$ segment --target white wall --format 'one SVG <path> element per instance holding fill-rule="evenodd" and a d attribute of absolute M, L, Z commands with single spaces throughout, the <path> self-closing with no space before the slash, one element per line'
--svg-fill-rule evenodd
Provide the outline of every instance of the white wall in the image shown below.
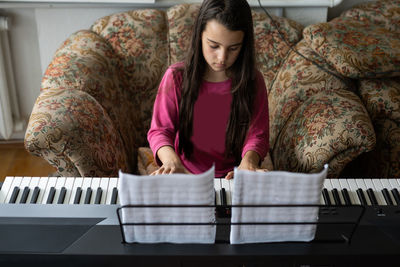
<path fill-rule="evenodd" d="M 96 8 L 83 6 L 79 7 L 60 7 L 49 5 L 41 5 L 38 7 L 34 5 L 30 7 L 12 7 L 0 8 L 0 15 L 7 15 L 11 20 L 11 28 L 9 35 L 11 44 L 14 73 L 15 73 L 17 91 L 20 107 L 21 114 L 27 121 L 32 110 L 35 101 L 39 93 L 41 78 L 55 51 L 70 34 L 81 29 L 87 29 L 97 19 L 101 17 L 113 13 L 138 8 L 137 6 L 133 7 L 113 6 L 115 7 L 100 7 Z M 304 20 L 302 24 L 307 24 L 333 18 L 338 15 L 344 10 L 359 2 L 366 2 L 366 0 L 345 0 L 336 7 L 330 9 L 324 14 L 315 16 L 314 20 L 310 14 L 322 11 L 317 7 L 311 8 L 307 11 L 297 8 L 287 8 L 283 14 L 290 17 Z M 14 138 L 23 138 L 24 132 L 14 134 Z M 280 10 L 271 10 L 278 14 Z"/>

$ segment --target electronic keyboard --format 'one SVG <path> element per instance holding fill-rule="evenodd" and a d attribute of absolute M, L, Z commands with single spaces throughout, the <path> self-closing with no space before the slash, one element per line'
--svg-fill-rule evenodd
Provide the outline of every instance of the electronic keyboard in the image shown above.
<path fill-rule="evenodd" d="M 80 205 L 91 204 L 104 204 L 108 205 L 119 204 L 118 196 L 118 178 L 60 177 L 6 177 L 0 191 L 0 203 L 21 204 L 76 204 Z M 373 206 L 400 205 L 400 179 L 325 179 L 324 183 L 324 187 L 321 193 L 321 205 L 362 205 Z M 220 179 L 216 178 L 214 181 L 214 186 L 216 194 L 216 205 L 231 205 L 231 196 L 234 189 L 233 184 L 233 180 Z"/>
<path fill-rule="evenodd" d="M 121 231 L 116 210 L 120 207 L 118 197 L 118 178 L 56 177 L 7 177 L 0 188 L 0 266 L 24 266 L 31 264 L 42 266 L 198 266 L 365 266 L 397 266 L 400 258 L 400 179 L 325 179 L 320 202 L 320 221 L 325 222 L 332 220 L 331 224 L 317 226 L 316 239 L 311 242 L 291 242 L 232 245 L 227 242 L 218 242 L 211 244 L 122 244 Z M 217 221 L 229 221 L 231 200 L 231 196 L 234 191 L 233 180 L 215 179 L 216 205 L 223 211 L 217 214 Z M 336 224 L 335 221 L 345 221 L 352 217 L 357 218 L 358 214 L 362 215 L 356 225 Z M 352 234 L 350 240 L 346 236 L 350 231 Z"/>

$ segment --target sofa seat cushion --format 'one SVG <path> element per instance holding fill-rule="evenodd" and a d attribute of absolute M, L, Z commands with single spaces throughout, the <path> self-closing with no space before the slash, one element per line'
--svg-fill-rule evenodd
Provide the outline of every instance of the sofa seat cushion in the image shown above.
<path fill-rule="evenodd" d="M 400 31 L 395 32 L 381 24 L 374 24 L 367 20 L 361 21 L 351 17 L 338 17 L 329 22 L 311 25 L 304 29 L 303 35 L 312 49 L 315 51 L 344 76 L 357 79 L 362 78 L 391 77 L 400 75 Z"/>

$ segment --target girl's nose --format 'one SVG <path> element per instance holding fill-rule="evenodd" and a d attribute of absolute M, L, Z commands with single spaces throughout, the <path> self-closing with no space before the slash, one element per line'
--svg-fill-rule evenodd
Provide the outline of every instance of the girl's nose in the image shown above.
<path fill-rule="evenodd" d="M 218 58 L 219 62 L 224 63 L 225 63 L 227 57 L 227 53 L 226 49 L 222 49 L 219 51 Z"/>

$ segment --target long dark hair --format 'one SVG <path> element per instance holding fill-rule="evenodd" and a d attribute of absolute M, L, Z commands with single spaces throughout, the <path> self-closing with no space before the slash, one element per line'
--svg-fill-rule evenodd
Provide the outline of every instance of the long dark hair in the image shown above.
<path fill-rule="evenodd" d="M 207 64 L 202 53 L 202 33 L 205 29 L 207 22 L 214 19 L 232 31 L 240 31 L 244 32 L 244 36 L 241 50 L 235 62 L 227 71 L 227 75 L 231 78 L 232 84 L 232 99 L 230 116 L 226 131 L 226 140 L 225 145 L 226 157 L 234 157 L 236 162 L 240 162 L 242 149 L 250 123 L 252 115 L 252 108 L 256 90 L 255 85 L 255 62 L 254 41 L 253 24 L 251 10 L 246 0 L 205 0 L 201 6 L 196 20 L 194 25 L 191 43 L 184 66 L 181 99 L 179 109 L 179 151 L 184 153 L 186 158 L 190 158 L 193 151 L 193 145 L 190 139 L 192 135 L 193 127 L 193 122 L 194 104 L 197 99 L 202 81 L 203 80 Z"/>

